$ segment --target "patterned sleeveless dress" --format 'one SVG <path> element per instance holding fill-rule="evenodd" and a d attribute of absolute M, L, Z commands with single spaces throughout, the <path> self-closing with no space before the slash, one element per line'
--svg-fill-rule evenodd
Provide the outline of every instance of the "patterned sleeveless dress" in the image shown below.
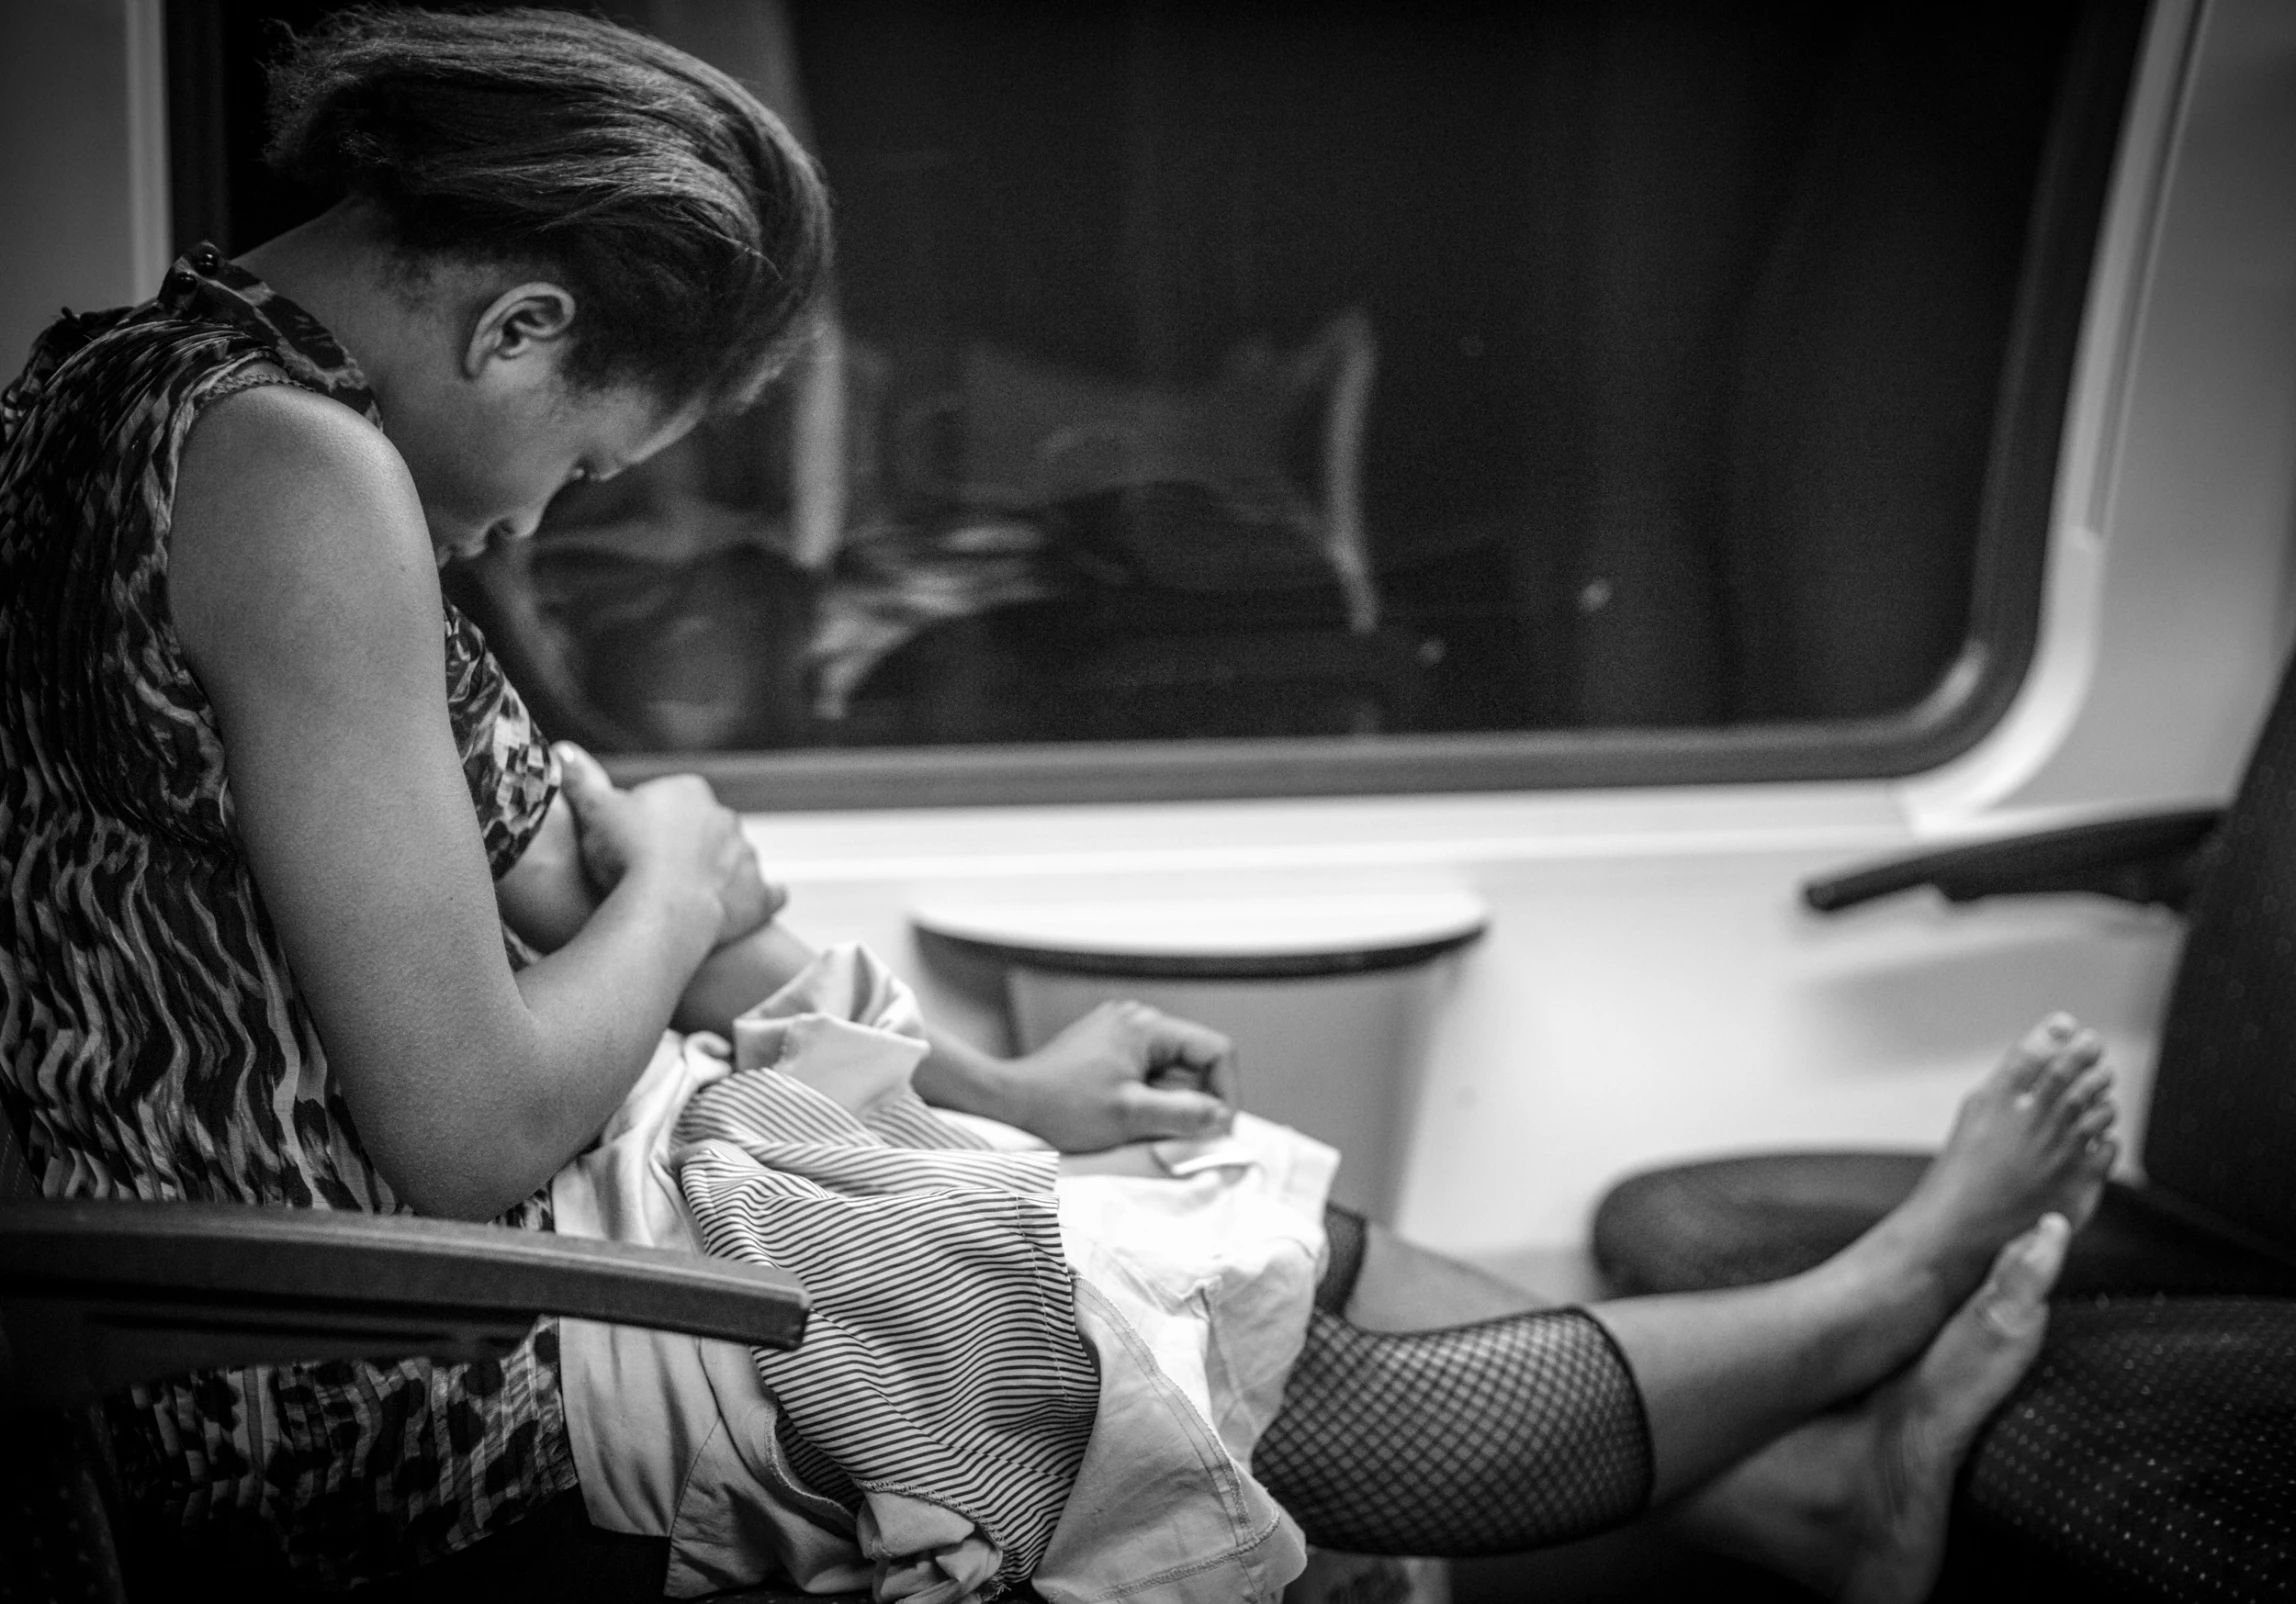
<path fill-rule="evenodd" d="M 209 1200 L 384 1212 L 404 1211 L 365 1153 L 238 843 L 216 716 L 180 652 L 166 594 L 171 506 L 181 446 L 204 404 L 253 383 L 290 380 L 381 421 L 361 374 L 323 327 L 205 247 L 175 264 L 155 302 L 54 324 L 0 404 L 0 855 L 8 880 L 0 906 L 0 1106 L 21 1133 L 45 1195 Z M 122 1477 L 134 1497 L 202 1550 L 327 1586 L 410 1567 L 476 1541 L 576 1485 L 558 1388 L 555 1328 L 545 1323 L 507 1360 L 464 1365 L 331 1363 L 202 1374 L 138 1390 L 110 1407 Z M 505 873 L 538 830 L 558 784 L 552 756 L 475 629 L 449 607 L 443 621 L 451 719 L 492 869 Z M 514 1209 L 504 1224 L 548 1230 L 547 1191 Z"/>

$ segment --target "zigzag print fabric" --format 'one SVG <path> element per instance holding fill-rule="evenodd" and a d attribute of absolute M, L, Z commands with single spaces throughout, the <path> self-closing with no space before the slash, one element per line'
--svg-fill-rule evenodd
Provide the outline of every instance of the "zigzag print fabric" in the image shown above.
<path fill-rule="evenodd" d="M 0 853 L 10 877 L 0 904 L 0 1100 L 26 1137 L 31 1170 L 46 1196 L 177 1198 L 390 1212 L 401 1207 L 365 1154 L 238 844 L 220 730 L 203 690 L 181 656 L 167 604 L 168 540 L 178 458 L 201 407 L 251 383 L 296 382 L 381 423 L 363 376 L 323 327 L 206 248 L 175 264 L 155 302 L 58 322 L 0 403 Z M 116 1446 L 130 1492 L 197 1545 L 333 1586 L 463 1547 L 572 1486 L 550 1326 L 502 1362 L 466 1366 L 333 1364 L 236 1370 L 141 1390 L 113 1410 Z M 444 617 L 448 711 L 491 865 L 498 875 L 519 859 L 556 793 L 555 761 L 476 631 L 450 609 Z M 546 1196 L 518 1208 L 505 1223 L 547 1229 Z"/>

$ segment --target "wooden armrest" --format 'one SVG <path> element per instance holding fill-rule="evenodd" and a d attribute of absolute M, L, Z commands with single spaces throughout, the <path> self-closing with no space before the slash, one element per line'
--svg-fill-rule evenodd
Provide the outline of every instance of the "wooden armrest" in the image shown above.
<path fill-rule="evenodd" d="M 2181 911 L 2207 869 L 2222 809 L 2208 808 L 2133 816 L 1957 846 L 1882 862 L 1804 883 L 1802 896 L 1811 908 L 1828 913 L 1927 884 L 1955 903 L 1996 895 L 2085 892 Z"/>
<path fill-rule="evenodd" d="M 214 1204 L 79 1200 L 0 1204 L 0 1400 L 17 1407 L 60 1405 L 186 1370 L 232 1365 L 420 1355 L 462 1361 L 508 1351 L 544 1313 L 788 1349 L 801 1341 L 810 1304 L 799 1282 L 782 1272 L 738 1262 L 498 1227 L 405 1216 Z"/>

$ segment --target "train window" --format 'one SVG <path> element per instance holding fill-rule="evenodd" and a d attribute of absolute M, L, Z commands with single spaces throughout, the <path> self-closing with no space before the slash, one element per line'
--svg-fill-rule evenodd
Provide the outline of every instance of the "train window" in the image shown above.
<path fill-rule="evenodd" d="M 2062 404 L 2143 8 L 2136 0 L 2045 0 L 2015 8 L 1695 0 L 1561 0 L 1518 7 L 803 0 L 709 7 L 660 0 L 616 9 L 759 85 L 819 152 L 839 201 L 840 282 L 810 353 L 758 410 L 713 424 L 639 472 L 563 495 L 538 538 L 450 576 L 550 726 L 645 768 L 699 763 L 735 798 L 780 806 L 1452 789 L 1910 773 L 1967 745 L 2005 708 L 2031 651 Z M 263 9 L 175 0 L 179 231 L 242 236 L 294 215 L 254 168 L 249 102 L 212 84 L 251 80 Z M 269 6 L 297 23 L 326 5 Z"/>

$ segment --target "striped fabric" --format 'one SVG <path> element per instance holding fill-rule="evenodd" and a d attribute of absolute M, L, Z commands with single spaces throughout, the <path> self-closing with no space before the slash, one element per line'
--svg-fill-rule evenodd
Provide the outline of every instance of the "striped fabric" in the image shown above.
<path fill-rule="evenodd" d="M 61 321 L 46 333 L 0 406 L 0 857 L 9 878 L 0 905 L 0 1098 L 47 1196 L 139 1196 L 393 1212 L 401 1206 L 367 1158 L 239 846 L 218 723 L 174 636 L 165 583 L 176 461 L 200 409 L 222 393 L 277 373 L 381 422 L 363 377 L 323 327 L 205 249 L 175 264 L 155 302 Z M 463 1547 L 574 1484 L 548 1327 L 500 1364 L 249 1368 L 144 1389 L 112 1409 L 121 1467 L 132 1494 L 201 1543 L 333 1585 Z M 447 706 L 491 864 L 500 874 L 523 853 L 556 791 L 552 757 L 474 629 L 446 613 Z M 547 1197 L 521 1204 L 507 1223 L 546 1230 Z"/>
<path fill-rule="evenodd" d="M 1098 1398 L 1098 1369 L 1075 1318 L 1073 1279 L 1061 1252 L 1053 1154 L 990 1152 L 939 1119 L 903 1085 L 855 1113 L 791 1076 L 760 1067 L 737 1073 L 697 1094 L 678 1123 L 674 1164 L 710 1252 L 777 1266 L 801 1277 L 815 1303 L 805 1343 L 793 1352 L 755 1352 L 759 1374 L 781 1405 L 789 1464 L 817 1493 L 853 1512 L 863 1493 L 898 1494 L 953 1510 L 975 1523 L 1001 1552 L 1000 1581 L 1017 1584 L 1042 1560 L 1090 1439 Z"/>

